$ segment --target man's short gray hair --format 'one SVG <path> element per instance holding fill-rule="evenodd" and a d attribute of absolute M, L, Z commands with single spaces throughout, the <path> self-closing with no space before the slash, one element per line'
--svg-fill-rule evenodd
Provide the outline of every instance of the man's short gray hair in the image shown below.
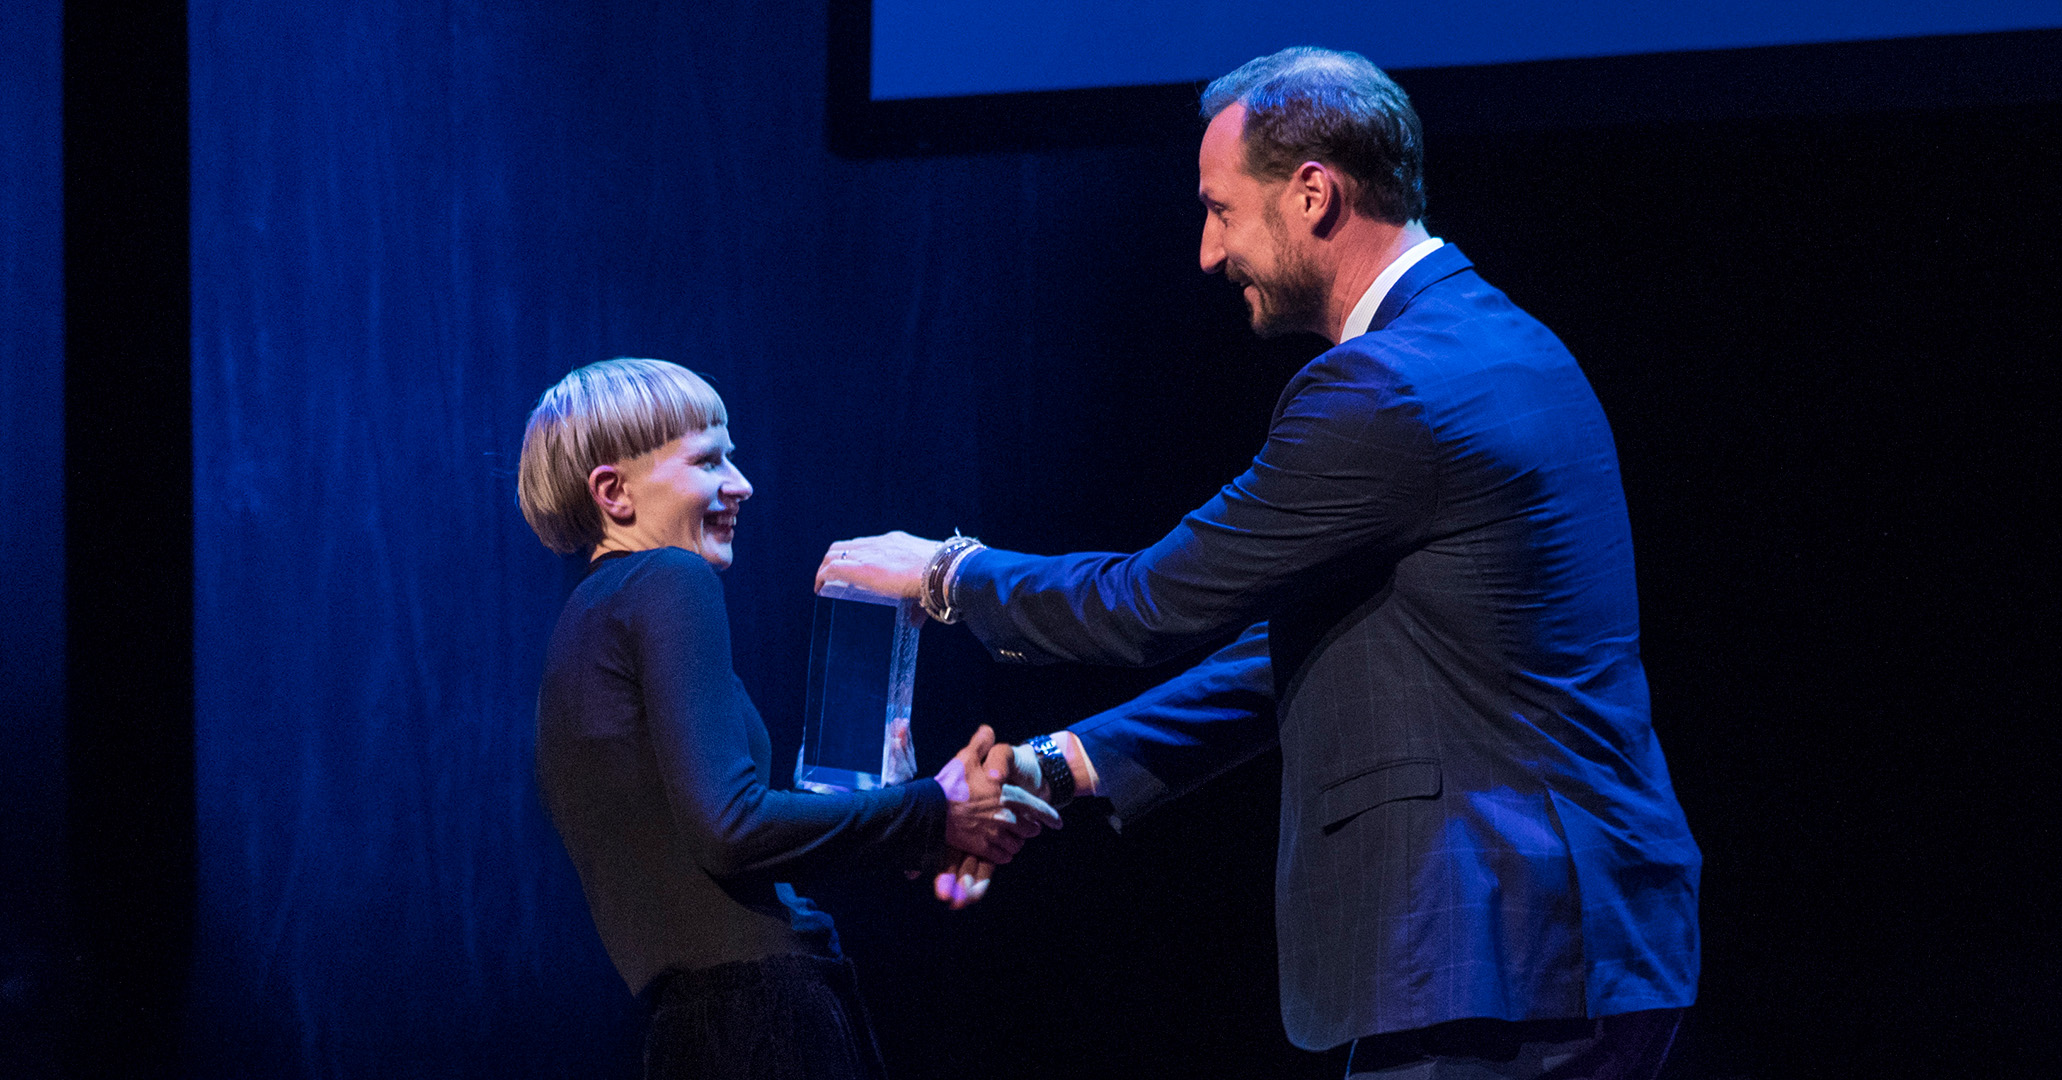
<path fill-rule="evenodd" d="M 1289 48 L 1251 61 L 1209 84 L 1202 97 L 1202 117 L 1211 119 L 1236 102 L 1247 109 L 1242 135 L 1248 173 L 1269 180 L 1287 179 L 1304 162 L 1314 160 L 1343 171 L 1354 183 L 1357 209 L 1397 226 L 1423 218 L 1424 211 L 1422 127 L 1404 91 L 1377 67 L 1358 54 L 1305 46 Z"/>
<path fill-rule="evenodd" d="M 728 422 L 723 401 L 706 381 L 677 364 L 654 359 L 616 358 L 578 368 L 542 395 L 527 422 L 519 463 L 518 500 L 524 517 L 547 548 L 564 555 L 589 551 L 604 538 L 602 515 L 589 492 L 588 477 L 594 468 L 635 458 L 684 436 Z"/>

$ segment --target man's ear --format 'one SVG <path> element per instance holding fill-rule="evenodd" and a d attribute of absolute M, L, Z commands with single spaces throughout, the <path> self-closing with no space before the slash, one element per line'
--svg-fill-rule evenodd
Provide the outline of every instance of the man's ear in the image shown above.
<path fill-rule="evenodd" d="M 1287 189 L 1293 202 L 1292 209 L 1313 233 L 1321 237 L 1329 233 L 1342 219 L 1345 206 L 1345 195 L 1339 174 L 1320 162 L 1313 160 L 1302 163 L 1289 178 Z"/>
<path fill-rule="evenodd" d="M 594 467 L 588 475 L 587 484 L 592 498 L 605 517 L 620 524 L 629 524 L 634 518 L 634 498 L 627 485 L 623 470 L 617 464 L 607 464 Z"/>

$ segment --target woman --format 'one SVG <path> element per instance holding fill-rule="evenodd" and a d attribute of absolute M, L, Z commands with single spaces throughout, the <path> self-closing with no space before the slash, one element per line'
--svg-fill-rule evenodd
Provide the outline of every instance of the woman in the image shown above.
<path fill-rule="evenodd" d="M 716 572 L 730 566 L 739 508 L 754 490 L 732 461 L 724 404 L 707 383 L 676 364 L 621 358 L 579 368 L 543 395 L 527 422 L 518 487 L 523 514 L 547 548 L 591 555 L 587 574 L 568 600 L 551 639 L 539 701 L 538 772 L 547 807 L 577 868 L 597 929 L 621 975 L 652 1009 L 646 1049 L 646 1076 L 876 1078 L 883 1074 L 877 1048 L 829 917 L 786 883 L 798 875 L 884 861 L 904 869 L 940 866 L 951 852 L 1006 862 L 1040 826 L 1010 812 L 1045 818 L 1051 809 L 976 768 L 994 741 L 987 728 L 935 777 L 888 789 L 827 796 L 772 789 L 768 731 L 732 670 L 727 616 Z"/>

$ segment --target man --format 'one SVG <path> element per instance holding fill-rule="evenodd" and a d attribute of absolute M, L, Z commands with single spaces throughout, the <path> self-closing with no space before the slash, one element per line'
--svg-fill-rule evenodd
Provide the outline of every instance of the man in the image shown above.
<path fill-rule="evenodd" d="M 1314 331 L 1337 343 L 1291 379 L 1253 466 L 1146 551 L 1043 558 L 898 533 L 833 545 L 818 582 L 918 598 L 945 621 L 963 620 L 1002 661 L 1148 664 L 1245 627 L 1236 641 L 1175 680 L 1019 752 L 1020 768 L 1062 798 L 1076 791 L 1106 796 L 1129 819 L 1278 742 L 1284 758 L 1277 905 L 1284 1024 L 1295 1045 L 1320 1050 L 1352 1041 L 1351 1074 L 1390 1077 L 1652 1077 L 1695 990 L 1698 962 L 1695 904 L 1700 863 L 1649 723 L 1628 527 L 1611 435 L 1590 386 L 1562 344 L 1423 229 L 1420 126 L 1402 90 L 1360 56 L 1299 47 L 1253 61 L 1208 87 L 1199 161 L 1203 266 L 1240 286 L 1257 333 Z"/>

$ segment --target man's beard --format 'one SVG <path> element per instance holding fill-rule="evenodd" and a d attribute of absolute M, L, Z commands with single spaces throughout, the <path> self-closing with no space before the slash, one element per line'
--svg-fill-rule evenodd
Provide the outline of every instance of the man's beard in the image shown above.
<path fill-rule="evenodd" d="M 1236 284 L 1253 286 L 1254 294 L 1248 304 L 1250 325 L 1258 337 L 1271 338 L 1304 331 L 1320 332 L 1326 299 L 1326 285 L 1314 264 L 1299 250 L 1291 246 L 1278 213 L 1270 213 L 1266 224 L 1275 243 L 1276 267 L 1273 275 L 1266 281 L 1248 272 L 1232 276 Z"/>

